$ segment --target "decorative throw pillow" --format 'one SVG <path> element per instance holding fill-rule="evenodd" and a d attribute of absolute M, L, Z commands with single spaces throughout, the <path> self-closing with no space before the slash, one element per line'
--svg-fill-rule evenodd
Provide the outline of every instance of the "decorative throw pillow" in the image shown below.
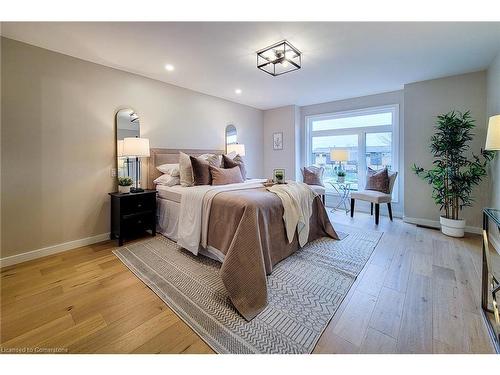
<path fill-rule="evenodd" d="M 240 168 L 241 175 L 244 180 L 246 179 L 246 170 L 244 162 L 242 158 L 239 154 L 236 154 L 234 158 L 227 157 L 229 156 L 227 155 L 222 155 L 222 167 L 225 168 L 233 168 L 237 166 Z"/>
<path fill-rule="evenodd" d="M 367 180 L 365 190 L 373 190 L 381 192 L 389 195 L 389 179 L 388 172 L 387 168 L 381 169 L 383 170 L 376 171 L 368 167 L 367 174 Z"/>
<path fill-rule="evenodd" d="M 191 161 L 194 183 L 192 183 L 196 186 L 201 185 L 211 185 L 211 175 L 209 169 L 210 165 L 208 161 L 201 158 L 197 158 L 190 155 L 190 161 Z"/>
<path fill-rule="evenodd" d="M 221 160 L 219 155 L 211 154 L 204 154 L 200 156 L 197 158 L 205 160 L 211 165 L 216 167 L 220 167 L 221 165 Z"/>
<path fill-rule="evenodd" d="M 311 167 L 305 167 L 301 169 L 303 177 L 303 182 L 308 185 L 315 185 L 324 186 L 323 179 L 324 169 L 325 168 L 321 167 L 309 166 Z"/>
<path fill-rule="evenodd" d="M 232 160 L 233 159 L 238 155 L 236 151 L 232 151 L 229 153 L 225 155 Z"/>
<path fill-rule="evenodd" d="M 193 184 L 193 176 L 191 163 L 189 155 L 186 154 L 182 152 L 179 152 L 179 164 L 180 180 L 180 184 L 185 187 L 194 185 Z"/>
<path fill-rule="evenodd" d="M 232 168 L 218 168 L 213 166 L 209 166 L 212 179 L 212 185 L 222 185 L 229 184 L 245 182 L 244 181 L 241 174 L 240 167 L 236 166 Z"/>
<path fill-rule="evenodd" d="M 159 185 L 172 186 L 179 185 L 180 181 L 179 177 L 174 176 L 167 174 L 163 174 L 163 175 L 157 178 L 153 181 L 154 184 Z"/>
<path fill-rule="evenodd" d="M 398 172 L 394 171 L 388 170 L 389 184 L 389 193 L 391 193 L 393 189 L 395 183 L 396 177 L 397 179 Z"/>
<path fill-rule="evenodd" d="M 179 157 L 180 181 L 181 185 L 186 187 L 189 186 L 193 186 L 194 182 L 193 172 L 191 162 L 190 156 L 182 152 L 179 152 L 180 156 Z M 197 159 L 203 160 L 207 161 L 210 165 L 216 166 L 218 167 L 220 165 L 218 156 L 214 154 L 204 154 L 197 157 Z"/>
<path fill-rule="evenodd" d="M 177 163 L 175 164 L 163 164 L 159 166 L 156 167 L 160 172 L 164 174 L 168 174 L 174 177 L 178 177 L 180 173 L 179 170 L 179 164 Z"/>

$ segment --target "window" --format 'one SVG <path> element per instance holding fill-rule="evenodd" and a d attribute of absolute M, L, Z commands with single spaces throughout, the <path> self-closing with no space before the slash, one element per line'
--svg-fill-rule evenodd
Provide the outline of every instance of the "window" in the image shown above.
<path fill-rule="evenodd" d="M 328 183 L 337 181 L 337 173 L 340 169 L 345 172 L 345 180 L 351 183 L 351 190 L 361 190 L 365 185 L 367 167 L 377 170 L 387 167 L 394 171 L 398 171 L 398 143 L 394 140 L 398 139 L 398 105 L 387 106 L 346 112 L 312 116 L 306 118 L 307 134 L 307 164 L 325 167 L 324 179 L 328 193 L 334 193 L 333 187 Z M 393 198 L 397 203 L 397 182 L 393 192 Z M 332 156 L 341 160 L 332 160 Z"/>

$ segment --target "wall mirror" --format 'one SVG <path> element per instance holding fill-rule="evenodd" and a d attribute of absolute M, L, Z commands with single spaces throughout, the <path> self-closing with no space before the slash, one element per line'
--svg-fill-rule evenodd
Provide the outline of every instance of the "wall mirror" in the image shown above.
<path fill-rule="evenodd" d="M 228 145 L 238 143 L 237 140 L 237 132 L 236 127 L 232 124 L 228 125 L 227 124 L 225 131 L 225 139 L 226 153 L 228 149 Z"/>
<path fill-rule="evenodd" d="M 118 111 L 116 115 L 116 131 L 117 153 L 117 173 L 118 177 L 135 176 L 137 166 L 136 163 L 136 159 L 123 156 L 123 140 L 127 137 L 140 137 L 140 120 L 138 114 L 133 109 L 127 108 Z"/>

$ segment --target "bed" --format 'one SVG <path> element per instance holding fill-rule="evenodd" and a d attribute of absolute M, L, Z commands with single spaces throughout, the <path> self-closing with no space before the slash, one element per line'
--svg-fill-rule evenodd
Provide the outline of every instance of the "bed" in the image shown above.
<path fill-rule="evenodd" d="M 305 240 L 295 233 L 289 234 L 283 220 L 284 210 L 282 201 L 278 195 L 267 190 L 263 185 L 264 179 L 251 179 L 243 183 L 218 186 L 207 185 L 188 187 L 175 186 L 169 187 L 158 185 L 158 232 L 167 237 L 194 254 L 208 256 L 222 263 L 220 271 L 221 277 L 233 304 L 245 319 L 251 320 L 267 306 L 267 275 L 271 273 L 275 265 L 299 249 L 299 242 L 303 244 L 325 236 L 338 239 L 319 196 L 311 191 L 311 212 Z M 194 150 L 160 149 L 152 149 L 148 167 L 148 187 L 154 188 L 153 180 L 160 175 L 155 166 L 167 163 L 178 163 L 179 150 L 195 157 L 207 153 L 222 154 L 222 150 Z"/>

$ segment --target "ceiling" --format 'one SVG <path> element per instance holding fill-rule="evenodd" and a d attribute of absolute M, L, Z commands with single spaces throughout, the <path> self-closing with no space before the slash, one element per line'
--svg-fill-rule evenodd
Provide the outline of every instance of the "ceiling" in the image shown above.
<path fill-rule="evenodd" d="M 500 23 L 407 23 L 301 22 L 296 23 L 258 22 L 225 23 L 219 22 L 169 22 L 145 23 L 141 22 L 43 23 L 12 22 L 2 24 L 2 35 L 14 39 L 93 62 L 138 74 L 261 109 L 267 109 L 291 104 L 305 105 L 401 89 L 407 83 L 486 69 L 500 49 Z M 256 51 L 282 39 L 287 39 L 303 53 L 302 69 L 275 78 L 256 68 Z M 165 64 L 171 64 L 176 68 L 170 72 L 165 69 Z M 237 88 L 242 90 L 241 94 L 234 93 Z"/>

